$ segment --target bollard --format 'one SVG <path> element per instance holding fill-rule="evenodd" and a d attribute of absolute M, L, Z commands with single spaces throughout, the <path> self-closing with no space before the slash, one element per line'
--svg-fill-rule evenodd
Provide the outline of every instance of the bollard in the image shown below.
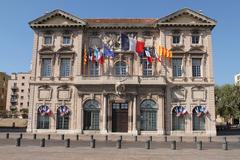
<path fill-rule="evenodd" d="M 61 135 L 61 140 L 64 140 L 64 134 Z"/>
<path fill-rule="evenodd" d="M 152 141 L 152 136 L 149 136 L 149 140 Z"/>
<path fill-rule="evenodd" d="M 122 141 L 122 135 L 120 135 L 119 139 Z"/>
<path fill-rule="evenodd" d="M 238 137 L 238 141 L 240 144 L 240 137 Z"/>
<path fill-rule="evenodd" d="M 197 138 L 198 137 L 194 136 L 193 140 L 196 144 L 197 140 Z"/>
<path fill-rule="evenodd" d="M 150 144 L 151 140 L 147 140 L 145 143 L 145 149 L 150 149 Z"/>
<path fill-rule="evenodd" d="M 91 139 L 90 143 L 90 147 L 93 148 L 95 148 L 95 144 L 96 140 L 95 139 Z"/>
<path fill-rule="evenodd" d="M 37 135 L 35 134 L 33 134 L 33 139 L 36 140 Z"/>
<path fill-rule="evenodd" d="M 172 141 L 171 145 L 171 149 L 174 150 L 176 150 L 176 141 Z"/>
<path fill-rule="evenodd" d="M 181 135 L 179 138 L 179 142 L 182 142 L 182 138 L 183 139 Z"/>
<path fill-rule="evenodd" d="M 108 141 L 108 135 L 105 135 L 105 141 Z"/>
<path fill-rule="evenodd" d="M 222 149 L 224 150 L 228 150 L 228 142 L 224 142 L 222 145 Z"/>
<path fill-rule="evenodd" d="M 42 138 L 40 142 L 40 147 L 45 147 L 45 138 Z"/>
<path fill-rule="evenodd" d="M 167 142 L 167 136 L 165 136 L 164 139 L 165 142 Z"/>
<path fill-rule="evenodd" d="M 12 128 L 15 128 L 15 122 L 12 123 Z"/>
<path fill-rule="evenodd" d="M 79 139 L 79 135 L 77 133 L 76 138 L 77 142 Z"/>
<path fill-rule="evenodd" d="M 9 139 L 9 133 L 6 133 L 6 139 Z"/>
<path fill-rule="evenodd" d="M 91 141 L 94 137 L 92 134 L 90 137 Z"/>
<path fill-rule="evenodd" d="M 51 135 L 49 133 L 48 135 L 48 140 L 50 140 L 51 139 Z"/>
<path fill-rule="evenodd" d="M 197 148 L 198 150 L 202 150 L 202 141 L 198 141 L 197 144 Z"/>
<path fill-rule="evenodd" d="M 134 141 L 137 142 L 137 136 L 134 136 Z"/>
<path fill-rule="evenodd" d="M 226 142 L 227 142 L 227 138 L 225 137 L 223 137 L 223 141 Z"/>
<path fill-rule="evenodd" d="M 118 139 L 116 145 L 117 149 L 121 149 L 121 142 L 122 142 L 119 138 L 119 141 Z"/>
<path fill-rule="evenodd" d="M 210 137 L 212 136 L 208 137 L 209 142 L 212 142 L 212 137 Z"/>
<path fill-rule="evenodd" d="M 70 139 L 66 139 L 65 142 L 65 147 L 68 148 L 70 147 Z"/>
<path fill-rule="evenodd" d="M 16 141 L 16 146 L 19 147 L 21 146 L 21 138 L 17 138 Z"/>
<path fill-rule="evenodd" d="M 22 140 L 23 134 L 21 132 L 19 138 L 21 138 Z"/>

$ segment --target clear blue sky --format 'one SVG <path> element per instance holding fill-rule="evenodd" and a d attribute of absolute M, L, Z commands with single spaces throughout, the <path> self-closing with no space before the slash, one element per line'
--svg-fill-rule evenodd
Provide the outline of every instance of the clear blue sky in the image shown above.
<path fill-rule="evenodd" d="M 28 25 L 28 22 L 42 15 L 47 11 L 51 11 L 55 9 L 62 9 L 79 17 L 86 18 L 107 18 L 111 17 L 134 18 L 159 18 L 167 15 L 175 11 L 184 7 L 188 7 L 194 10 L 203 10 L 204 14 L 218 21 L 217 25 L 213 31 L 213 43 L 214 65 L 214 72 L 216 84 L 220 85 L 228 83 L 233 83 L 234 75 L 235 74 L 240 72 L 240 53 L 239 49 L 240 43 L 240 9 L 239 11 L 240 1 L 236 0 L 154 0 L 72 0 L 1 0 L 0 3 L 0 50 L 0 71 L 6 72 L 8 73 L 24 71 L 29 71 L 33 40 L 33 33 L 31 29 Z"/>

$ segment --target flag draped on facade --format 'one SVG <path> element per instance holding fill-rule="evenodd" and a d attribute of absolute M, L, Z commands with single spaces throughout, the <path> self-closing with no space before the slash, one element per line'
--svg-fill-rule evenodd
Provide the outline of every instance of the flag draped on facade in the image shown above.
<path fill-rule="evenodd" d="M 161 59 L 157 52 L 156 48 L 153 48 L 152 50 L 153 54 L 159 63 L 160 61 L 161 63 Z"/>
<path fill-rule="evenodd" d="M 146 58 L 147 56 L 147 61 L 148 63 L 152 63 L 152 59 L 150 51 L 146 49 L 145 52 Z"/>
<path fill-rule="evenodd" d="M 121 49 L 125 51 L 129 50 L 129 45 L 130 47 L 129 40 L 129 39 L 127 35 L 123 33 L 121 33 Z"/>
<path fill-rule="evenodd" d="M 138 54 L 142 54 L 144 51 L 144 49 L 145 43 L 143 39 L 139 39 L 138 41 L 137 39 L 136 46 L 136 51 Z"/>
<path fill-rule="evenodd" d="M 199 117 L 205 114 L 206 115 L 209 113 L 206 107 L 199 105 L 200 106 L 196 106 L 195 111 L 196 112 L 198 117 Z"/>
<path fill-rule="evenodd" d="M 137 52 L 136 51 L 136 39 L 133 37 L 129 37 L 129 51 Z"/>
<path fill-rule="evenodd" d="M 41 115 L 42 116 L 48 115 L 48 116 L 52 115 L 52 111 L 50 109 L 47 105 L 43 105 L 39 107 L 38 111 Z"/>
<path fill-rule="evenodd" d="M 177 117 L 186 115 L 188 113 L 185 107 L 181 106 L 176 106 L 175 109 L 176 115 Z"/>
<path fill-rule="evenodd" d="M 63 116 L 69 114 L 70 112 L 67 106 L 63 105 L 59 107 L 58 110 L 60 114 L 60 116 Z"/>
<path fill-rule="evenodd" d="M 93 62 L 95 61 L 94 51 L 93 48 L 89 48 L 89 60 Z"/>
<path fill-rule="evenodd" d="M 84 65 L 86 65 L 88 60 L 87 55 L 87 48 L 85 44 L 84 49 L 84 56 L 83 57 Z"/>
<path fill-rule="evenodd" d="M 110 58 L 108 57 L 114 57 L 114 52 L 109 49 L 105 44 L 104 46 L 103 53 L 104 57 Z"/>

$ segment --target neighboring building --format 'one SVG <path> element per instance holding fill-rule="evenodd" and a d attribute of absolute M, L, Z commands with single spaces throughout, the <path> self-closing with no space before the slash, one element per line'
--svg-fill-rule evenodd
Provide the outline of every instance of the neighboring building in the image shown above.
<path fill-rule="evenodd" d="M 240 74 L 236 74 L 234 77 L 235 83 L 235 85 L 240 85 Z"/>
<path fill-rule="evenodd" d="M 139 134 L 198 135 L 216 135 L 215 118 L 214 83 L 212 63 L 212 38 L 211 31 L 216 26 L 216 21 L 190 9 L 185 8 L 159 19 L 155 18 L 143 19 L 82 19 L 60 10 L 55 10 L 29 23 L 34 32 L 34 38 L 30 87 L 31 94 L 29 111 L 28 132 L 77 133 L 91 134 L 96 133 L 106 134 L 117 133 Z M 100 63 L 102 52 L 106 57 L 103 64 Z M 162 59 L 162 63 L 158 62 L 158 56 Z M 112 49 L 115 53 L 112 59 Z M 166 47 L 159 50 L 159 46 Z M 168 52 L 165 48 L 173 52 Z"/>
<path fill-rule="evenodd" d="M 13 73 L 11 74 L 11 78 L 8 82 L 8 86 L 7 101 L 6 109 L 9 110 L 15 110 L 19 111 L 24 108 L 27 109 L 29 108 L 29 104 L 30 90 L 29 85 L 30 77 L 30 73 L 26 72 L 28 73 L 19 72 L 21 73 Z"/>
<path fill-rule="evenodd" d="M 2 110 L 6 110 L 6 105 L 7 93 L 8 79 L 10 78 L 9 75 L 5 74 L 7 73 L 1 72 L 0 73 L 0 111 Z"/>

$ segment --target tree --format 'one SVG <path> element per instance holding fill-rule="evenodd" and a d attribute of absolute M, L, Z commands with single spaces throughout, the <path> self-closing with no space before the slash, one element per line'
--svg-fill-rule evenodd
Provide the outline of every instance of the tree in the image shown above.
<path fill-rule="evenodd" d="M 240 119 L 240 86 L 237 86 L 228 84 L 226 85 L 220 86 L 216 86 L 215 89 L 215 95 L 216 113 L 227 120 L 232 119 L 230 118 L 238 119 L 236 118 Z"/>

